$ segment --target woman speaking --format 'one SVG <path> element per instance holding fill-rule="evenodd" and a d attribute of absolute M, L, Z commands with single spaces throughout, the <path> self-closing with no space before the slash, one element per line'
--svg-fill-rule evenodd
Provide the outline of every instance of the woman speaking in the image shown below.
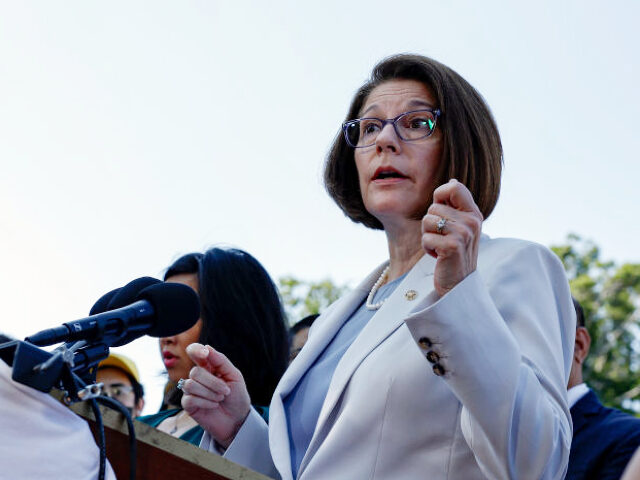
<path fill-rule="evenodd" d="M 491 214 L 499 195 L 503 151 L 497 128 L 487 105 L 475 89 L 449 67 L 419 55 L 399 55 L 385 59 L 374 68 L 370 80 L 356 92 L 343 127 L 328 156 L 324 174 L 327 191 L 350 219 L 386 233 L 389 260 L 380 265 L 353 291 L 327 309 L 312 327 L 308 342 L 281 379 L 271 402 L 269 427 L 252 408 L 241 374 L 219 351 L 194 343 L 187 350 L 197 366 L 184 386 L 183 406 L 207 431 L 201 446 L 265 474 L 286 479 L 406 479 L 427 478 L 562 479 L 567 465 L 572 432 L 566 393 L 576 323 L 568 285 L 561 263 L 548 249 L 533 243 L 514 239 L 492 239 L 481 233 L 483 220 Z"/>

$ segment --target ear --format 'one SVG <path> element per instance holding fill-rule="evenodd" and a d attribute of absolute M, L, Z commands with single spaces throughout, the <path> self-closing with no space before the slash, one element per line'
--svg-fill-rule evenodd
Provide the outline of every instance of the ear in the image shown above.
<path fill-rule="evenodd" d="M 136 404 L 135 407 L 135 411 L 137 412 L 135 416 L 137 417 L 138 416 L 142 413 L 145 403 L 144 398 L 140 398 Z"/>
<path fill-rule="evenodd" d="M 588 331 L 585 327 L 577 327 L 576 332 L 575 344 L 574 353 L 574 359 L 578 364 L 582 364 L 587 356 L 589 352 L 591 342 L 591 338 Z"/>

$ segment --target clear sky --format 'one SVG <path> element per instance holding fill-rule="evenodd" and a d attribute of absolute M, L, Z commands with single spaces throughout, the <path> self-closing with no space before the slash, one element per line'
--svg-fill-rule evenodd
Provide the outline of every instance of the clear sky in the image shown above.
<path fill-rule="evenodd" d="M 349 222 L 327 196 L 321 182 L 323 158 L 345 115 L 350 98 L 378 60 L 396 52 L 415 52 L 431 56 L 457 70 L 480 91 L 492 108 L 502 135 L 505 163 L 501 199 L 483 230 L 490 235 L 527 238 L 547 245 L 560 243 L 573 231 L 601 245 L 604 259 L 639 262 L 638 123 L 640 116 L 638 2 L 552 1 L 527 2 L 485 1 L 414 2 L 362 1 L 283 2 L 233 1 L 65 2 L 0 0 L 0 304 L 3 310 L 0 331 L 19 337 L 84 316 L 100 295 L 145 274 L 158 277 L 177 255 L 219 244 L 238 246 L 255 255 L 275 278 L 288 274 L 311 281 L 329 277 L 338 283 L 354 283 L 387 257 L 384 235 Z M 137 360 L 150 396 L 147 414 L 157 410 L 162 365 L 155 341 L 141 339 L 120 350 Z"/>

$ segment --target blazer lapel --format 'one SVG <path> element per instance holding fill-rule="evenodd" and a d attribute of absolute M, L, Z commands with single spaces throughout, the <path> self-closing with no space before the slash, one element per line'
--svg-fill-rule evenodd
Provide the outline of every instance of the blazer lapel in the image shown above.
<path fill-rule="evenodd" d="M 323 437 L 323 426 L 336 406 L 349 380 L 365 357 L 398 328 L 402 325 L 413 308 L 433 290 L 433 270 L 435 266 L 435 260 L 425 254 L 421 259 L 411 270 L 365 327 L 345 353 L 338 365 L 332 378 L 327 395 L 321 410 L 312 440 L 300 467 L 300 474 L 322 441 Z M 381 271 L 384 265 L 366 279 L 360 287 L 367 294 Z M 340 312 L 347 317 L 340 320 L 340 325 L 350 317 L 354 310 Z M 410 290 L 414 291 L 407 296 L 404 295 Z"/>
<path fill-rule="evenodd" d="M 386 262 L 375 270 L 359 285 L 351 292 L 331 306 L 329 310 L 314 322 L 309 338 L 303 349 L 285 372 L 274 393 L 269 412 L 269 429 L 270 447 L 274 464 L 285 480 L 291 477 L 291 461 L 288 428 L 284 410 L 284 398 L 292 391 L 303 376 L 334 337 L 346 320 L 348 320 L 361 303 L 387 264 Z"/>

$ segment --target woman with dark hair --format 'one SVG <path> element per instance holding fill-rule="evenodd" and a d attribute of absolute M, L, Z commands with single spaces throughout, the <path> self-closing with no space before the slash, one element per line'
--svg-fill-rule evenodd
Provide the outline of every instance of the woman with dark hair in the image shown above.
<path fill-rule="evenodd" d="M 191 345 L 187 351 L 200 367 L 194 369 L 181 404 L 206 430 L 201 447 L 221 450 L 230 459 L 270 475 L 288 479 L 435 478 L 562 479 L 566 470 L 572 433 L 565 388 L 571 363 L 575 318 L 566 276 L 558 257 L 540 245 L 517 239 L 491 239 L 482 233 L 483 220 L 491 214 L 499 196 L 503 149 L 491 111 L 476 90 L 451 68 L 419 55 L 398 55 L 382 60 L 354 97 L 342 129 L 327 158 L 324 182 L 329 193 L 349 219 L 386 233 L 389 258 L 350 293 L 333 304 L 315 321 L 306 344 L 280 381 L 271 402 L 269 427 L 251 410 L 240 372 L 228 359 L 210 347 Z"/>
<path fill-rule="evenodd" d="M 224 353 L 242 372 L 253 407 L 264 419 L 268 421 L 268 406 L 275 388 L 288 363 L 288 334 L 284 315 L 278 292 L 267 272 L 255 258 L 242 250 L 213 248 L 203 253 L 192 253 L 182 256 L 169 267 L 164 276 L 165 281 L 181 283 L 191 286 L 199 295 L 201 307 L 201 317 L 192 328 L 180 334 L 160 339 L 160 349 L 170 382 L 182 386 L 195 364 L 185 352 L 187 345 L 196 342 L 211 345 L 218 351 Z M 204 431 L 186 412 L 179 408 L 164 411 L 139 419 L 168 433 L 198 445 Z M 180 405 L 181 391 L 177 389 L 169 403 Z"/>

